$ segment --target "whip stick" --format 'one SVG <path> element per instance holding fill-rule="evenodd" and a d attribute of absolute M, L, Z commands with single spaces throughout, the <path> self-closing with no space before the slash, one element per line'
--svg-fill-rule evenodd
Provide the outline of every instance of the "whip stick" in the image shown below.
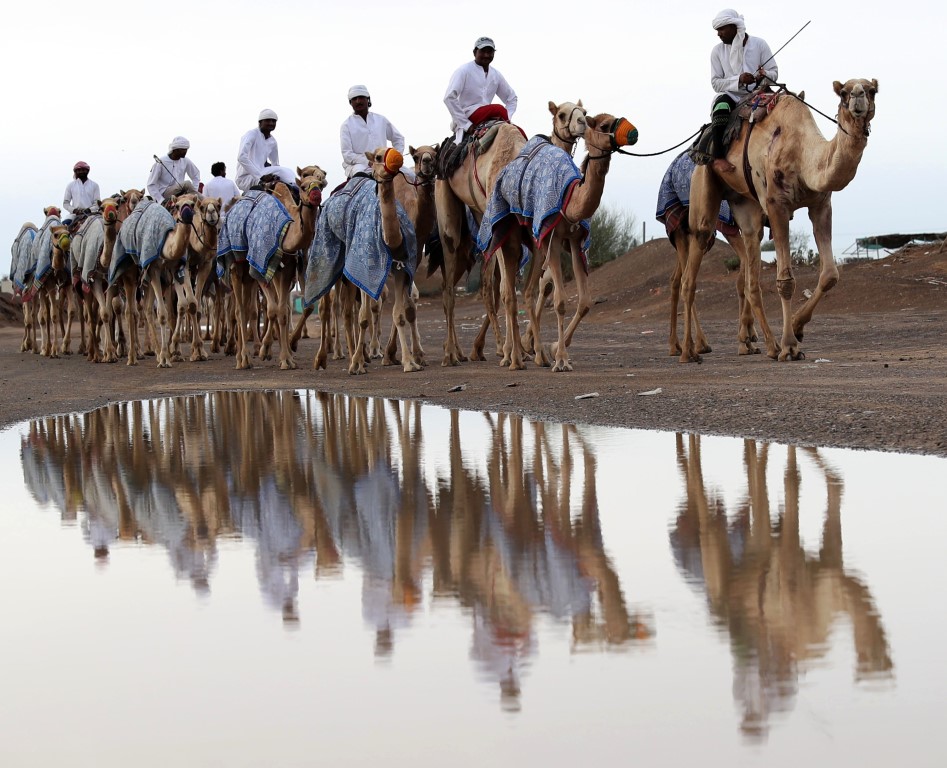
<path fill-rule="evenodd" d="M 774 53 L 765 61 L 760 65 L 760 69 L 761 69 L 789 44 L 793 39 L 797 36 L 812 22 L 809 20 L 791 37 Z"/>

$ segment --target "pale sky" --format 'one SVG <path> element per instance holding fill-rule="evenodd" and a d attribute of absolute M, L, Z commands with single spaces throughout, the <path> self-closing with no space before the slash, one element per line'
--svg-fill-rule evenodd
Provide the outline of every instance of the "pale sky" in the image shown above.
<path fill-rule="evenodd" d="M 711 99 L 709 54 L 717 39 L 710 21 L 723 6 L 686 0 L 664 3 L 535 3 L 485 0 L 474 5 L 416 0 L 327 4 L 292 0 L 166 3 L 84 4 L 51 0 L 44 3 L 18 3 L 5 12 L 6 39 L 0 49 L 6 182 L 0 193 L 0 226 L 9 245 L 25 221 L 42 222 L 44 206 L 61 204 L 75 161 L 86 160 L 103 194 L 144 185 L 155 155 L 164 155 L 173 136 L 184 135 L 192 144 L 188 154 L 208 181 L 212 162 L 223 160 L 234 179 L 238 140 L 266 106 L 278 112 L 277 136 L 283 166 L 321 165 L 328 173 L 331 187 L 343 180 L 338 129 L 350 111 L 345 92 L 355 83 L 368 85 L 375 110 L 389 118 L 413 145 L 440 142 L 450 131 L 443 95 L 454 68 L 471 59 L 474 39 L 485 34 L 497 41 L 495 64 L 519 95 L 519 107 L 513 119 L 530 135 L 551 131 L 547 103 L 582 99 L 588 110 L 624 116 L 639 128 L 640 140 L 630 151 L 658 152 L 681 142 L 708 120 Z M 781 80 L 821 111 L 835 116 L 838 101 L 831 83 L 856 77 L 877 78 L 880 86 L 872 134 L 855 180 L 833 198 L 836 255 L 862 235 L 947 230 L 939 188 L 947 162 L 942 140 L 947 110 L 942 84 L 947 11 L 935 4 L 862 2 L 847 10 L 839 4 L 801 0 L 783 6 L 759 2 L 735 6 L 745 16 L 748 34 L 762 36 L 775 52 L 808 20 L 810 25 L 776 57 Z M 604 205 L 633 213 L 649 238 L 665 236 L 654 215 L 658 185 L 677 150 L 655 158 L 614 157 L 606 184 Z M 811 231 L 806 213 L 799 212 L 792 227 Z M 836 126 L 817 116 L 821 132 L 832 137 Z M 0 275 L 9 273 L 9 248 L 0 259 Z"/>

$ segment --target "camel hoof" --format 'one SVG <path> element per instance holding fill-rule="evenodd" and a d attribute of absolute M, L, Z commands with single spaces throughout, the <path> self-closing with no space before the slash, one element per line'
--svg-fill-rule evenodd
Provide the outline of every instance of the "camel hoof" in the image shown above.
<path fill-rule="evenodd" d="M 569 372 L 573 371 L 573 367 L 570 362 L 566 361 L 557 361 L 555 365 L 551 367 L 552 372 Z"/>

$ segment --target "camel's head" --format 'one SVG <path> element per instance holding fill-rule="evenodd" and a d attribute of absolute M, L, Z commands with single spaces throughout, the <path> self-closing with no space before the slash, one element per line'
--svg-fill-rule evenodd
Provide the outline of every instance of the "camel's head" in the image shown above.
<path fill-rule="evenodd" d="M 110 225 L 114 225 L 118 220 L 118 209 L 120 202 L 118 197 L 114 196 L 96 202 L 102 214 L 105 224 Z"/>
<path fill-rule="evenodd" d="M 219 198 L 211 197 L 196 197 L 194 204 L 194 210 L 196 217 L 209 227 L 216 228 L 219 224 L 221 217 L 222 202 Z"/>
<path fill-rule="evenodd" d="M 297 185 L 300 190 L 302 204 L 317 208 L 322 202 L 322 191 L 327 185 L 325 172 L 317 166 L 308 166 L 305 168 L 296 168 L 301 177 L 297 179 Z"/>
<path fill-rule="evenodd" d="M 878 83 L 876 79 L 869 80 L 865 79 L 852 79 L 843 84 L 837 80 L 833 84 L 834 91 L 840 98 L 840 111 L 847 111 L 857 120 L 864 121 L 866 136 L 868 133 L 869 122 L 873 119 L 875 111 L 875 98 L 878 91 Z"/>
<path fill-rule="evenodd" d="M 69 252 L 71 243 L 71 238 L 67 227 L 62 225 L 57 225 L 50 228 L 52 247 L 52 265 L 54 269 L 64 269 L 66 262 L 66 257 Z"/>
<path fill-rule="evenodd" d="M 297 167 L 296 172 L 300 180 L 310 180 L 310 183 L 317 183 L 319 190 L 324 190 L 327 185 L 327 173 L 317 165 L 310 165 L 302 168 Z M 301 189 L 302 186 L 297 184 Z"/>
<path fill-rule="evenodd" d="M 170 212 L 176 223 L 181 223 L 188 227 L 193 222 L 196 199 L 195 195 L 190 194 L 172 197 L 168 206 Z"/>
<path fill-rule="evenodd" d="M 558 105 L 551 101 L 548 102 L 548 107 L 553 119 L 553 134 L 562 141 L 573 145 L 577 139 L 584 137 L 587 129 L 587 112 L 580 99 L 576 103 L 564 102 Z"/>
<path fill-rule="evenodd" d="M 118 217 L 120 222 L 125 220 L 128 216 L 142 200 L 144 196 L 144 190 L 135 189 L 131 189 L 127 191 L 120 191 L 119 200 Z"/>
<path fill-rule="evenodd" d="M 373 152 L 366 152 L 365 154 L 372 168 L 372 172 L 375 180 L 380 182 L 392 180 L 399 172 L 404 162 L 402 154 L 393 148 L 379 147 Z"/>
<path fill-rule="evenodd" d="M 604 151 L 613 151 L 621 147 L 635 144 L 638 139 L 638 130 L 628 120 L 622 117 L 615 117 L 606 113 L 587 118 L 587 128 L 585 138 L 586 145 Z"/>
<path fill-rule="evenodd" d="M 413 160 L 416 175 L 419 182 L 422 183 L 433 182 L 435 177 L 436 169 L 436 160 L 439 149 L 439 145 L 423 145 L 417 148 L 409 146 L 408 151 Z"/>
<path fill-rule="evenodd" d="M 54 216 L 58 218 L 61 214 L 61 210 L 56 206 L 48 206 L 43 209 L 44 215 L 46 217 Z"/>

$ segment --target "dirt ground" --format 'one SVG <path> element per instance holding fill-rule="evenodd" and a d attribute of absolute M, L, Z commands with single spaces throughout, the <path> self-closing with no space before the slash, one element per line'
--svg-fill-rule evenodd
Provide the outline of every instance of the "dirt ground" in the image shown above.
<path fill-rule="evenodd" d="M 274 361 L 257 362 L 253 370 L 235 371 L 234 359 L 216 355 L 206 363 L 176 363 L 172 369 L 158 370 L 152 357 L 131 369 L 123 364 L 93 365 L 76 355 L 54 359 L 19 352 L 23 325 L 9 314 L 0 316 L 0 427 L 42 415 L 90 409 L 108 402 L 232 389 L 310 388 L 356 395 L 419 399 L 453 408 L 511 411 L 546 420 L 750 437 L 777 442 L 931 454 L 947 457 L 947 257 L 934 247 L 910 247 L 881 260 L 842 266 L 839 284 L 826 296 L 805 332 L 805 360 L 779 364 L 763 355 L 737 356 L 735 279 L 723 267 L 730 248 L 721 242 L 704 258 L 697 302 L 713 351 L 699 364 L 682 364 L 668 354 L 668 281 L 675 255 L 667 240 L 654 240 L 594 272 L 590 280 L 597 303 L 578 331 L 570 349 L 575 372 L 555 374 L 530 363 L 525 371 L 502 370 L 493 360 L 445 368 L 440 365 L 445 324 L 439 294 L 429 292 L 439 278 L 426 285 L 418 314 L 428 366 L 412 375 L 374 362 L 365 376 L 348 376 L 344 362 L 330 360 L 328 372 L 310 368 L 318 345 L 318 321 L 310 319 L 311 338 L 300 342 L 297 371 L 280 371 Z M 462 344 L 468 351 L 482 314 L 477 296 L 460 297 L 457 312 Z M 762 273 L 767 313 L 777 333 L 781 323 L 772 266 Z M 797 269 L 797 299 L 817 282 L 815 269 Z M 544 316 L 544 341 L 550 341 L 555 327 L 551 313 Z"/>

